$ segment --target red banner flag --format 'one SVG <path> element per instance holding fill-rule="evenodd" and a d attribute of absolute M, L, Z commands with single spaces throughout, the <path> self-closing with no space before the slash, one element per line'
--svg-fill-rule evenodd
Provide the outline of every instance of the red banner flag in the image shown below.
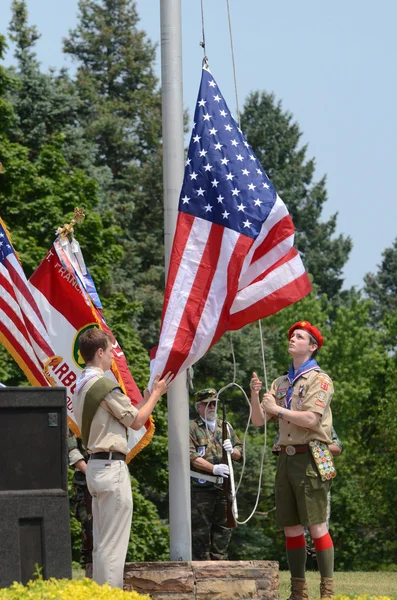
<path fill-rule="evenodd" d="M 75 391 L 76 382 L 85 366 L 79 350 L 79 339 L 83 332 L 92 327 L 97 327 L 111 333 L 100 310 L 94 304 L 84 282 L 84 278 L 73 255 L 69 242 L 58 238 L 29 281 L 32 294 L 39 308 L 44 321 L 53 347 L 62 359 L 53 370 L 54 377 L 67 388 L 67 398 L 69 426 L 76 434 L 80 435 L 73 413 L 72 397 Z M 106 374 L 116 380 L 125 394 L 129 396 L 133 405 L 139 404 L 142 400 L 141 394 L 129 370 L 125 355 L 116 340 L 113 347 L 113 360 L 111 371 Z M 150 442 L 154 432 L 154 423 L 151 417 L 139 431 L 129 430 L 128 444 L 130 451 L 127 457 L 127 461 L 131 460 L 138 452 Z"/>

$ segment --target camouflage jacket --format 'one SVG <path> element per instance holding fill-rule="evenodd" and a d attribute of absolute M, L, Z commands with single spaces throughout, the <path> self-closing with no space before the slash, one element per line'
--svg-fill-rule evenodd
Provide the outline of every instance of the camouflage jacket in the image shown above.
<path fill-rule="evenodd" d="M 197 458 L 203 458 L 212 464 L 218 464 L 222 463 L 223 446 L 222 445 L 222 421 L 218 419 L 214 433 L 206 425 L 206 424 L 199 416 L 195 420 L 190 422 L 190 462 Z M 242 456 L 243 450 L 242 444 L 229 423 L 228 426 L 230 433 L 230 437 L 233 447 L 239 449 Z M 191 484 L 193 488 L 212 488 L 217 487 L 213 483 L 191 478 Z M 191 467 L 194 472 L 201 472 L 195 467 Z"/>
<path fill-rule="evenodd" d="M 68 440 L 68 462 L 70 467 L 74 467 L 77 462 L 82 459 L 87 461 L 88 456 L 84 448 L 81 440 L 69 429 Z M 80 485 L 86 485 L 86 476 L 82 472 L 75 468 L 74 471 L 73 484 Z"/>
<path fill-rule="evenodd" d="M 331 428 L 331 443 L 339 447 L 342 453 L 343 449 L 342 444 L 333 426 Z"/>

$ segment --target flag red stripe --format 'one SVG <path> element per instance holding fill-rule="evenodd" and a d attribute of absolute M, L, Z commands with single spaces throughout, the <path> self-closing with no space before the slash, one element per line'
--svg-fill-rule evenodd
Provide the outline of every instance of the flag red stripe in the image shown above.
<path fill-rule="evenodd" d="M 28 334 L 30 334 L 36 343 L 48 357 L 53 356 L 53 352 L 51 348 L 31 321 L 26 315 L 21 305 L 19 303 L 15 291 L 10 282 L 4 275 L 0 275 L 0 281 L 2 286 L 8 293 L 19 307 L 23 318 L 23 325 L 17 313 L 16 314 L 11 307 L 12 313 L 15 317 L 8 315 L 14 322 L 17 318 L 19 323 L 18 327 L 26 339 L 28 344 L 31 345 Z M 33 312 L 37 313 L 38 308 L 32 296 L 31 297 L 36 308 Z M 10 264 L 8 271 L 12 280 L 10 273 L 12 267 Z"/>
<path fill-rule="evenodd" d="M 29 333 L 32 338 L 45 354 L 49 357 L 53 356 L 53 351 L 45 340 L 34 326 L 28 317 L 26 317 L 25 320 L 26 327 Z"/>
<path fill-rule="evenodd" d="M 35 365 L 24 349 L 7 328 L 0 322 L 0 330 L 9 343 L 16 352 L 21 358 L 33 375 L 42 386 L 49 386 L 48 382 L 41 371 Z"/>
<path fill-rule="evenodd" d="M 244 236 L 240 236 L 237 242 L 228 265 L 228 273 L 227 280 L 228 284 L 227 295 L 218 322 L 210 347 L 212 347 L 218 340 L 229 328 L 228 324 L 231 305 L 233 304 L 238 288 L 239 276 L 245 257 L 249 250 L 249 248 L 253 243 L 251 239 Z"/>
<path fill-rule="evenodd" d="M 294 234 L 295 229 L 291 218 L 289 214 L 288 214 L 276 223 L 268 233 L 266 237 L 260 245 L 256 249 L 251 260 L 251 264 L 263 256 L 285 239 Z"/>
<path fill-rule="evenodd" d="M 13 287 L 8 278 L 7 278 L 0 272 L 0 284 L 4 289 L 12 298 L 22 311 L 21 307 L 20 307 Z"/>
<path fill-rule="evenodd" d="M 298 251 L 293 247 L 286 254 L 273 264 L 265 271 L 252 281 L 250 285 L 252 285 L 264 279 L 273 271 L 277 268 L 286 263 L 296 256 L 298 255 Z"/>
<path fill-rule="evenodd" d="M 177 373 L 189 352 L 194 339 L 196 330 L 206 303 L 213 279 L 216 273 L 225 228 L 213 223 L 207 241 L 189 296 L 188 300 L 177 331 L 171 351 L 164 369 L 164 373 L 168 372 Z"/>
<path fill-rule="evenodd" d="M 306 272 L 278 290 L 243 310 L 231 315 L 229 325 L 229 329 L 233 330 L 237 330 L 254 321 L 278 312 L 283 308 L 301 299 L 311 291 L 311 284 Z"/>
<path fill-rule="evenodd" d="M 28 333 L 24 322 L 20 318 L 11 307 L 3 298 L 0 298 L 0 307 L 8 317 L 13 323 L 15 327 L 21 334 L 25 338 L 27 345 L 31 346 L 29 339 Z"/>
<path fill-rule="evenodd" d="M 7 266 L 10 277 L 14 285 L 22 295 L 28 303 L 32 309 L 43 326 L 45 328 L 44 322 L 32 295 L 28 287 L 19 274 L 12 265 L 11 261 L 7 260 Z"/>
<path fill-rule="evenodd" d="M 171 254 L 163 305 L 161 324 L 162 325 L 169 301 L 179 268 L 191 230 L 195 220 L 194 216 L 184 213 L 179 212 L 177 221 L 176 230 L 178 231 L 178 235 L 174 237 L 174 240 Z"/>

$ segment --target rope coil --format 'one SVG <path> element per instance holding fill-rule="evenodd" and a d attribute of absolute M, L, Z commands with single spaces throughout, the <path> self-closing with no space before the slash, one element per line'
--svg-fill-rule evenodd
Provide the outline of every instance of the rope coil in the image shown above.
<path fill-rule="evenodd" d="M 238 388 L 243 394 L 249 406 L 249 414 L 243 438 L 243 462 L 241 471 L 239 481 L 235 489 L 235 495 L 233 499 L 235 501 L 244 475 L 246 460 L 246 440 L 251 419 L 252 413 L 252 407 L 248 397 L 244 389 L 235 381 L 237 368 L 231 331 L 230 333 L 231 350 L 233 361 L 233 382 L 228 384 L 220 389 L 217 394 L 217 402 L 220 395 L 226 390 L 234 386 Z M 264 462 L 266 453 L 267 443 L 267 418 L 265 412 L 264 417 L 264 441 L 261 453 L 260 471 L 258 483 L 258 487 L 256 499 L 254 507 L 249 516 L 243 521 L 236 520 L 239 525 L 245 525 L 254 515 L 258 506 L 260 498 L 262 482 Z M 261 322 L 259 319 L 259 325 L 261 348 L 265 386 L 268 390 L 268 382 L 263 338 Z"/>

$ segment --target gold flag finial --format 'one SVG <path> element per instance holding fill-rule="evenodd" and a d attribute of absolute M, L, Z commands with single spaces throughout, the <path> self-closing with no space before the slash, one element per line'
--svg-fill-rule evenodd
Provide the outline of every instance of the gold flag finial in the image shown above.
<path fill-rule="evenodd" d="M 69 224 L 65 224 L 57 229 L 56 234 L 58 235 L 65 236 L 72 235 L 74 231 L 74 226 L 75 224 L 83 221 L 85 217 L 84 210 L 85 209 L 76 207 L 74 210 L 74 216 Z"/>

